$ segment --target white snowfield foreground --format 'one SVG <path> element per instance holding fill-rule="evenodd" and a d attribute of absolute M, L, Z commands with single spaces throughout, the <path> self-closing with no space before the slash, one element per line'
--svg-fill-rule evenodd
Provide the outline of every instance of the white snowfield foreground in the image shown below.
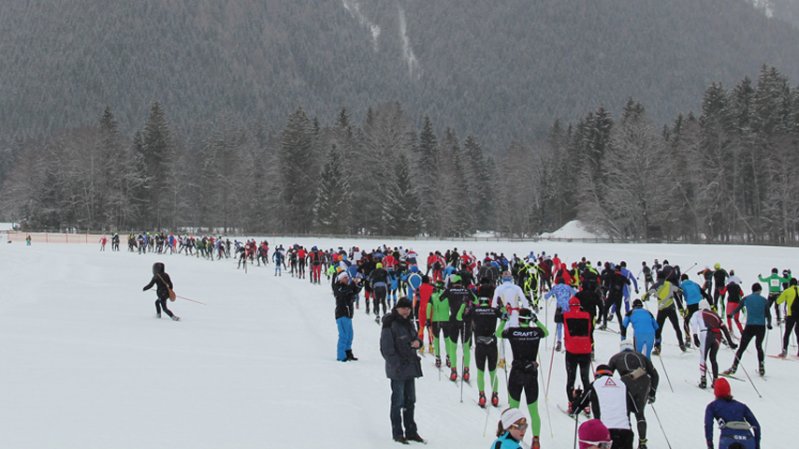
<path fill-rule="evenodd" d="M 99 245 L 40 244 L 35 241 L 31 247 L 18 243 L 0 245 L 0 271 L 3 281 L 0 312 L 0 448 L 60 449 L 235 448 L 395 448 L 389 425 L 389 387 L 378 345 L 379 326 L 360 309 L 356 314 L 354 351 L 360 362 L 335 362 L 336 334 L 333 300 L 326 281 L 319 287 L 286 275 L 273 277 L 273 265 L 237 270 L 232 259 L 212 262 L 186 256 L 99 252 Z M 368 249 L 380 243 L 413 247 L 423 262 L 430 250 L 457 247 L 483 257 L 486 251 L 525 255 L 531 250 L 557 253 L 565 262 L 578 259 L 626 261 L 635 274 L 642 260 L 665 259 L 684 268 L 699 263 L 689 272 L 695 281 L 700 267 L 718 262 L 741 277 L 747 294 L 758 273 L 767 274 L 772 267 L 799 272 L 799 250 L 788 248 L 728 246 L 571 244 L 565 243 L 344 241 L 270 238 L 270 247 L 297 243 L 328 248 L 355 245 Z M 438 375 L 430 355 L 423 359 L 424 378 L 417 380 L 416 420 L 430 448 L 489 448 L 501 408 L 484 411 L 477 407 L 476 370 L 472 367 L 472 386 L 465 385 L 462 404 L 459 386 Z M 664 330 L 663 360 L 674 391 L 663 374 L 655 405 L 673 448 L 704 447 L 703 411 L 713 395 L 694 386 L 699 377 L 697 353 L 680 354 L 672 328 Z M 796 447 L 791 440 L 799 362 L 766 358 L 767 379 L 753 378 L 762 400 L 749 383 L 730 381 L 734 396 L 748 404 L 763 425 L 763 449 Z M 555 353 L 551 384 L 546 401 L 544 389 L 556 334 L 551 303 L 546 310 L 551 334 L 541 349 L 540 396 L 542 449 L 572 449 L 573 421 L 557 409 L 566 403 L 563 353 Z M 179 295 L 207 303 L 203 305 L 178 299 L 169 305 L 183 321 L 155 320 L 154 291 L 142 292 L 155 261 L 163 261 Z M 618 335 L 598 332 L 597 364 L 618 351 Z M 650 449 L 668 448 L 652 411 L 648 409 Z M 751 346 L 741 364 L 755 376 L 756 353 Z M 767 354 L 779 353 L 779 327 L 768 338 Z M 725 347 L 719 353 L 720 369 L 728 369 L 734 354 Z M 499 372 L 502 404 L 507 404 L 504 375 Z M 662 371 L 661 361 L 655 358 L 655 366 Z"/>

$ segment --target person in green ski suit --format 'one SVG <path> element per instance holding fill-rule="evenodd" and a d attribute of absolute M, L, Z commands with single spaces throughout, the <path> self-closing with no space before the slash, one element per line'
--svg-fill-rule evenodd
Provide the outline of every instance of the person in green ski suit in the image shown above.
<path fill-rule="evenodd" d="M 449 303 L 447 298 L 442 298 L 443 290 L 443 281 L 437 281 L 435 289 L 431 296 L 427 309 L 426 316 L 428 322 L 431 323 L 431 329 L 433 337 L 433 346 L 436 359 L 435 363 L 437 368 L 441 368 L 440 345 L 440 336 L 442 332 L 446 335 L 446 327 L 449 320 Z"/>
<path fill-rule="evenodd" d="M 774 305 L 776 312 L 776 316 L 778 324 L 782 322 L 780 306 L 775 302 L 782 292 L 782 285 L 789 282 L 790 278 L 781 277 L 778 273 L 778 268 L 772 268 L 771 273 L 768 277 L 763 277 L 758 274 L 758 281 L 768 284 L 768 302 L 769 308 Z"/>
<path fill-rule="evenodd" d="M 449 321 L 447 325 L 446 342 L 446 347 L 451 369 L 450 380 L 455 382 L 458 377 L 457 368 L 458 364 L 457 357 L 458 340 L 462 341 L 463 349 L 463 381 L 468 382 L 470 378 L 469 370 L 471 359 L 471 322 L 464 322 L 463 313 L 467 306 L 471 306 L 476 298 L 468 288 L 464 287 L 461 276 L 452 274 L 449 278 L 450 285 L 441 296 L 447 299 L 449 307 Z"/>
<path fill-rule="evenodd" d="M 526 308 L 519 311 L 519 321 L 520 327 L 505 329 L 505 325 L 507 321 L 503 320 L 496 332 L 496 337 L 507 339 L 510 343 L 513 356 L 512 368 L 508 380 L 509 405 L 513 408 L 519 407 L 522 392 L 524 391 L 530 415 L 533 435 L 533 447 L 537 446 L 540 433 L 541 422 L 538 410 L 538 364 L 537 360 L 540 340 L 549 335 L 549 331 L 531 310 Z M 530 322 L 535 323 L 536 327 L 531 327 Z"/>

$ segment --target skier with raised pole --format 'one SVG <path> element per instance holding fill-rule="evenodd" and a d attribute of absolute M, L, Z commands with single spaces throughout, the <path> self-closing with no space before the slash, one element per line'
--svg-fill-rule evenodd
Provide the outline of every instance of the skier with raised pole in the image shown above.
<path fill-rule="evenodd" d="M 524 392 L 531 419 L 531 424 L 533 435 L 532 449 L 540 449 L 539 435 L 540 435 L 541 422 L 538 410 L 538 400 L 539 390 L 537 377 L 538 373 L 538 364 L 537 360 L 540 341 L 549 334 L 545 326 L 529 308 L 523 308 L 518 311 L 517 316 L 519 327 L 504 328 L 510 321 L 502 321 L 496 333 L 497 337 L 507 339 L 510 343 L 513 356 L 512 366 L 508 381 L 509 405 L 514 408 L 519 408 L 522 392 Z M 536 323 L 534 328 L 530 323 Z"/>
<path fill-rule="evenodd" d="M 659 382 L 659 375 L 649 358 L 634 349 L 631 341 L 625 340 L 620 343 L 620 352 L 610 358 L 608 365 L 612 370 L 617 372 L 626 386 L 628 392 L 635 402 L 634 412 L 636 417 L 639 442 L 638 449 L 647 449 L 647 424 L 644 411 L 647 402 L 654 403 Z"/>
<path fill-rule="evenodd" d="M 733 342 L 729 332 L 722 319 L 711 309 L 709 301 L 702 299 L 699 304 L 699 311 L 694 314 L 690 322 L 690 327 L 693 332 L 693 338 L 695 343 L 699 349 L 700 371 L 701 376 L 700 378 L 699 387 L 703 389 L 707 387 L 706 374 L 707 369 L 706 362 L 709 355 L 712 372 L 712 381 L 714 384 L 718 376 L 718 370 L 717 355 L 722 337 L 722 334 L 732 349 L 736 349 L 737 345 Z"/>

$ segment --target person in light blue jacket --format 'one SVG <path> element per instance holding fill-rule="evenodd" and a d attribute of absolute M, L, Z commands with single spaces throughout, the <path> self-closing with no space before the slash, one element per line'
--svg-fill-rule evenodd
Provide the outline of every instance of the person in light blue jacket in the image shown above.
<path fill-rule="evenodd" d="M 643 307 L 643 302 L 639 299 L 633 300 L 633 308 L 625 317 L 622 324 L 622 329 L 626 329 L 632 323 L 634 334 L 634 343 L 636 351 L 644 354 L 646 357 L 651 359 L 651 353 L 654 346 L 656 332 L 659 327 L 654 315 Z"/>
<path fill-rule="evenodd" d="M 564 283 L 563 279 L 559 277 L 556 280 L 556 285 L 544 296 L 547 300 L 554 295 L 556 299 L 557 307 L 555 313 L 554 320 L 556 324 L 556 338 L 557 340 L 555 350 L 559 352 L 562 348 L 562 341 L 563 319 L 562 314 L 569 311 L 569 301 L 576 292 L 572 287 Z"/>

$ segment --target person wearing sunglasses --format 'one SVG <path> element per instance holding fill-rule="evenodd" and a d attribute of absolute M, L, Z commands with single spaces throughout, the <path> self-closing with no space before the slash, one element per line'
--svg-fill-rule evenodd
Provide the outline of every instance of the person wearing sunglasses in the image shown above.
<path fill-rule="evenodd" d="M 579 449 L 611 449 L 613 441 L 612 440 L 608 428 L 598 419 L 591 419 L 581 424 L 578 433 L 578 437 Z"/>
<path fill-rule="evenodd" d="M 522 440 L 528 427 L 526 418 L 522 412 L 517 408 L 508 408 L 502 414 L 498 423 L 497 438 L 492 444 L 491 449 L 520 449 Z"/>

